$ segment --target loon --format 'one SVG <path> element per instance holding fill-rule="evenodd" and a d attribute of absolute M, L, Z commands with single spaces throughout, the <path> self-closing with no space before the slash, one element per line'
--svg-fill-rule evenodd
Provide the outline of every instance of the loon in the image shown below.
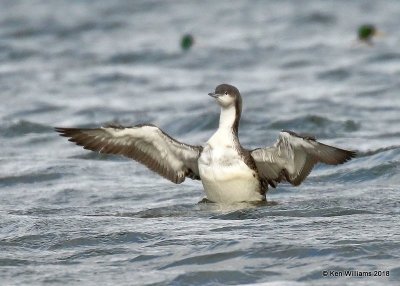
<path fill-rule="evenodd" d="M 196 180 L 201 180 L 206 196 L 204 200 L 217 203 L 257 202 L 266 200 L 266 194 L 269 187 L 275 188 L 278 184 L 285 181 L 297 187 L 309 175 L 315 164 L 320 163 L 331 165 L 341 164 L 356 156 L 356 152 L 341 149 L 318 142 L 314 137 L 301 135 L 291 131 L 281 131 L 277 142 L 272 146 L 249 150 L 241 146 L 238 135 L 238 131 L 242 108 L 242 100 L 239 90 L 234 86 L 227 84 L 220 84 L 208 95 L 215 99 L 221 109 L 218 129 L 203 146 L 190 145 L 179 142 L 154 125 L 150 124 L 141 124 L 130 127 L 125 127 L 113 125 L 92 129 L 70 128 L 54 128 L 61 136 L 68 137 L 70 141 L 82 146 L 86 149 L 107 154 L 122 155 L 137 161 L 143 164 L 153 171 L 176 184 L 182 183 L 186 177 Z"/>

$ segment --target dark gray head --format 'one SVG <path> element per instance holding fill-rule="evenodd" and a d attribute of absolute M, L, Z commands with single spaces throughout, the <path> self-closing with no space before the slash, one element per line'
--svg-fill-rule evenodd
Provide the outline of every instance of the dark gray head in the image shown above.
<path fill-rule="evenodd" d="M 239 90 L 235 87 L 231 85 L 227 84 L 221 84 L 216 87 L 215 92 L 209 93 L 210 96 L 214 97 L 220 106 L 224 109 L 235 108 L 235 120 L 233 124 L 233 128 L 235 132 L 237 132 L 241 115 L 242 107 L 242 99 Z"/>
<path fill-rule="evenodd" d="M 238 112 L 239 118 L 241 113 L 242 107 L 242 99 L 239 90 L 235 87 L 231 85 L 227 84 L 221 84 L 216 87 L 215 92 L 209 93 L 209 95 L 215 98 L 220 106 L 224 108 L 232 107 L 234 106 Z"/>

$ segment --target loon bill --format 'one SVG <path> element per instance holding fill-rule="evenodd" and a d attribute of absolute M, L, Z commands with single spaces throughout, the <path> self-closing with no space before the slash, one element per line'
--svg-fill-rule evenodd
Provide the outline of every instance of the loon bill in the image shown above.
<path fill-rule="evenodd" d="M 69 140 L 90 150 L 108 154 L 122 155 L 140 162 L 156 173 L 177 184 L 182 183 L 186 177 L 196 180 L 201 180 L 205 191 L 207 200 L 220 203 L 249 202 L 266 200 L 266 193 L 269 186 L 275 188 L 279 182 L 285 181 L 297 186 L 308 176 L 315 164 L 320 162 L 331 165 L 341 164 L 356 156 L 356 152 L 341 149 L 323 144 L 308 136 L 302 136 L 291 131 L 281 131 L 276 143 L 272 146 L 248 150 L 241 146 L 238 136 L 238 131 L 242 108 L 242 99 L 240 93 L 236 87 L 226 84 L 216 86 L 215 92 L 209 93 L 221 107 L 219 127 L 204 146 L 194 146 L 182 143 L 174 139 L 154 125 L 142 124 L 131 127 L 109 126 L 92 129 L 68 128 L 54 128 L 62 136 L 69 137 Z"/>

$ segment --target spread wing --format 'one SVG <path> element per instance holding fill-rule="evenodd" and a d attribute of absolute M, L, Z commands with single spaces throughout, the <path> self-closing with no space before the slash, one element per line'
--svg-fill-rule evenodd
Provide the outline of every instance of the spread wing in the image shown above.
<path fill-rule="evenodd" d="M 331 165 L 341 164 L 355 157 L 356 153 L 352 151 L 348 151 L 320 143 L 313 137 L 302 136 L 290 131 L 282 131 L 276 143 L 271 147 L 261 148 L 253 150 L 251 154 L 256 164 L 261 179 L 274 187 L 283 180 L 287 181 L 296 186 L 300 184 L 308 176 L 315 164 L 320 162 Z"/>
<path fill-rule="evenodd" d="M 92 129 L 64 128 L 54 128 L 63 137 L 69 137 L 69 141 L 73 142 L 87 149 L 98 152 L 108 154 L 122 155 L 135 160 L 143 164 L 153 171 L 173 182 L 178 184 L 184 181 L 187 176 L 193 179 L 199 179 L 199 173 L 197 160 L 202 150 L 202 146 L 193 146 L 181 143 L 172 138 L 157 127 L 152 125 L 139 125 L 131 127 L 111 126 Z"/>

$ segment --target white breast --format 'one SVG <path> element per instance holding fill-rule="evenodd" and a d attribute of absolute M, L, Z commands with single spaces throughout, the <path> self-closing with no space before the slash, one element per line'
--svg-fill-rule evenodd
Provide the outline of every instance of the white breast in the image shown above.
<path fill-rule="evenodd" d="M 260 193 L 260 184 L 256 172 L 248 167 L 235 149 L 229 145 L 218 144 L 213 146 L 211 138 L 209 142 L 205 147 L 199 159 L 199 170 L 204 189 L 208 199 L 215 202 L 224 203 L 251 201 L 259 201 L 264 198 Z"/>

